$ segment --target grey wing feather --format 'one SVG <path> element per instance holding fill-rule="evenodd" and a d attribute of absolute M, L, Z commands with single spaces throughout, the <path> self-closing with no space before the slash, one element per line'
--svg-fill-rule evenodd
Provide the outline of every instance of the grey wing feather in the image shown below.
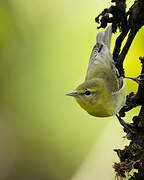
<path fill-rule="evenodd" d="M 111 25 L 109 26 L 104 30 L 106 31 L 102 31 L 98 33 L 96 39 L 97 43 L 96 44 L 93 48 L 90 58 L 89 65 L 88 64 L 88 69 L 87 73 L 88 73 L 90 69 L 94 66 L 96 66 L 96 64 L 101 64 L 105 65 L 110 68 L 110 65 L 113 61 L 112 56 L 110 52 L 111 41 L 112 33 L 112 27 Z"/>
<path fill-rule="evenodd" d="M 116 67 L 115 66 L 112 56 L 111 52 L 110 51 L 111 42 L 112 34 L 112 27 L 110 24 L 105 30 L 98 33 L 96 39 L 97 43 L 96 44 L 93 48 L 90 58 L 90 59 L 86 76 L 86 80 L 88 75 L 88 74 L 90 70 L 94 67 L 98 65 L 100 65 L 104 67 L 109 68 L 110 70 L 114 75 L 118 81 L 117 83 L 118 83 L 119 88 L 121 88 L 123 83 L 123 80 L 121 79 L 118 80 L 119 73 Z"/>

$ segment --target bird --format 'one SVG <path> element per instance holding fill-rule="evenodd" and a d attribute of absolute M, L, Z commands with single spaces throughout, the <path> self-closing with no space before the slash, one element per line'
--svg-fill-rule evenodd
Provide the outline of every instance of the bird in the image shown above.
<path fill-rule="evenodd" d="M 125 104 L 126 100 L 126 85 L 125 80 L 124 78 L 119 76 L 119 74 L 118 70 L 115 65 L 111 51 L 110 51 L 112 35 L 112 25 L 110 25 L 103 31 L 98 32 L 97 36 L 96 37 L 96 43 L 93 48 L 91 54 L 85 79 L 84 82 L 79 85 L 73 92 L 66 94 L 66 95 L 74 97 L 79 105 L 86 111 L 91 115 L 97 117 L 106 117 L 116 115 Z"/>

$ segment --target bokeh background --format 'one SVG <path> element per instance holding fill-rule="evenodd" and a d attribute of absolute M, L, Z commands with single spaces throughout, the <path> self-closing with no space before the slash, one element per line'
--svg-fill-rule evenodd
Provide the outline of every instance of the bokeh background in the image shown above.
<path fill-rule="evenodd" d="M 105 118 L 96 118 L 89 115 L 78 106 L 76 102 L 71 98 L 64 95 L 74 90 L 76 86 L 84 80 L 88 62 L 92 48 L 95 43 L 96 35 L 98 31 L 94 19 L 104 8 L 110 6 L 110 1 L 106 0 L 101 1 L 99 0 L 60 0 L 0 0 L 0 180 L 92 180 L 97 179 L 106 180 L 110 180 L 114 179 L 114 173 L 112 167 L 114 161 L 118 161 L 113 149 L 119 147 L 123 147 L 127 141 L 122 139 L 123 134 L 122 129 L 115 117 Z M 144 49 L 144 45 L 143 28 L 138 34 L 134 41 L 125 61 L 126 76 L 135 76 L 139 75 L 141 66 L 138 60 L 139 56 L 143 56 Z M 129 80 L 127 82 L 127 92 L 136 91 L 137 84 Z M 128 120 L 139 111 L 135 109 L 132 113 L 128 113 Z M 113 43 L 114 47 L 114 39 L 118 36 L 114 34 Z M 128 5 L 133 2 L 129 0 Z"/>

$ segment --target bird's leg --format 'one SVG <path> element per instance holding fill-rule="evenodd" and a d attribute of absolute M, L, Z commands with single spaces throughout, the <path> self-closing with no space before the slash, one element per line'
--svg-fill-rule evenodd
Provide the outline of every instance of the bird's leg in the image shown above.
<path fill-rule="evenodd" d="M 129 123 L 126 123 L 117 113 L 116 116 L 118 119 L 120 123 L 124 128 L 128 135 L 129 134 L 135 134 L 136 132 L 136 130 L 133 124 Z"/>
<path fill-rule="evenodd" d="M 132 80 L 138 83 L 138 84 L 142 84 L 142 83 L 144 80 L 144 74 L 140 74 L 139 76 L 135 77 L 130 77 L 124 76 L 123 78 L 131 79 Z"/>

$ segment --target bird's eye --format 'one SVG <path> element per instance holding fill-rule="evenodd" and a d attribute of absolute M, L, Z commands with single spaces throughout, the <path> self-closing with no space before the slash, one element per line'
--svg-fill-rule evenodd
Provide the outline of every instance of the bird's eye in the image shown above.
<path fill-rule="evenodd" d="M 85 95 L 90 95 L 92 93 L 88 90 L 86 90 L 85 93 Z"/>

